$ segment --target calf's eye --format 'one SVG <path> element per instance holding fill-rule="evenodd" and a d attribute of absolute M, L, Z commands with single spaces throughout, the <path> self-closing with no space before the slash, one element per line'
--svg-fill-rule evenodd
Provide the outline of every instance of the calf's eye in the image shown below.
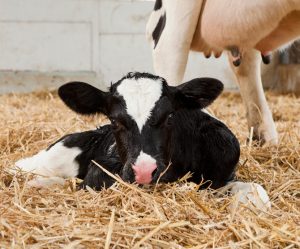
<path fill-rule="evenodd" d="M 118 123 L 117 122 L 115 119 L 111 119 L 111 125 L 114 126 Z"/>
<path fill-rule="evenodd" d="M 111 119 L 111 121 L 112 129 L 115 131 L 119 131 L 122 127 L 123 129 L 123 125 L 118 121 L 114 119 Z"/>

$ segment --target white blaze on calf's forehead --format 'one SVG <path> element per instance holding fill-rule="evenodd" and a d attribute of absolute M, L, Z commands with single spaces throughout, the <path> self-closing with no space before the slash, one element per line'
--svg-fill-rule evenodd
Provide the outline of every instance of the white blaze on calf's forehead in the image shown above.
<path fill-rule="evenodd" d="M 140 151 L 140 153 L 136 160 L 136 163 L 135 161 L 134 165 L 138 165 L 142 163 L 155 164 L 156 164 L 156 160 L 151 156 L 146 153 L 145 153 L 142 151 Z"/>
<path fill-rule="evenodd" d="M 151 116 L 151 112 L 154 107 L 156 102 L 161 97 L 162 91 L 162 83 L 159 79 L 155 80 L 148 78 L 141 78 L 137 79 L 124 79 L 117 88 L 118 93 L 124 98 L 126 105 L 126 109 L 128 114 L 135 120 L 141 133 L 141 131 L 148 118 Z"/>

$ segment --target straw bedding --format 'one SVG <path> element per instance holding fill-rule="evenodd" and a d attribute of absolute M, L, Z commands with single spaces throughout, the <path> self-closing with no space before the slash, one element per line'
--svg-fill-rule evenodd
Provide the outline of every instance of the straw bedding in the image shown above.
<path fill-rule="evenodd" d="M 45 189 L 29 188 L 26 183 L 32 175 L 18 173 L 15 177 L 6 170 L 13 165 L 15 161 L 23 157 L 32 155 L 67 133 L 92 129 L 97 125 L 108 121 L 103 116 L 85 117 L 74 114 L 63 105 L 54 92 L 40 92 L 38 93 L 0 96 L 0 150 L 0 248 L 168 248 L 299 248 L 300 244 L 300 142 L 300 99 L 289 95 L 267 95 L 280 135 L 280 145 L 259 147 L 253 142 L 247 142 L 248 131 L 245 118 L 245 113 L 240 97 L 233 93 L 225 93 L 209 108 L 217 117 L 225 121 L 238 137 L 241 143 L 242 153 L 237 174 L 238 179 L 248 182 L 253 181 L 263 185 L 269 194 L 272 202 L 271 210 L 263 212 L 250 205 L 242 205 L 233 209 L 233 197 L 223 194 L 216 194 L 213 190 L 197 191 L 197 185 L 187 183 L 183 179 L 177 183 L 144 188 L 140 188 L 120 181 L 111 188 L 96 192 L 91 189 L 75 191 L 76 179 L 69 179 L 64 186 Z"/>

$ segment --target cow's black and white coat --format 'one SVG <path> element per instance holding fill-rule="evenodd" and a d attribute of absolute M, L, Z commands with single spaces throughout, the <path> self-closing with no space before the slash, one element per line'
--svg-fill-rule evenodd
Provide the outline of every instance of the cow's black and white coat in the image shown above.
<path fill-rule="evenodd" d="M 32 172 L 48 177 L 46 181 L 40 177 L 30 182 L 34 185 L 42 185 L 54 182 L 61 178 L 76 177 L 83 179 L 81 187 L 89 186 L 98 190 L 113 184 L 114 180 L 107 175 L 98 167 L 90 161 L 94 160 L 111 172 L 120 175 L 123 180 L 143 184 L 152 184 L 158 182 L 174 182 L 189 172 L 193 173 L 190 180 L 196 183 L 208 182 L 201 187 L 221 188 L 234 179 L 235 169 L 239 159 L 240 151 L 239 144 L 236 138 L 226 125 L 202 110 L 216 99 L 223 89 L 223 85 L 220 81 L 210 78 L 195 79 L 176 87 L 169 86 L 163 78 L 146 73 L 130 73 L 111 86 L 109 92 L 103 92 L 87 83 L 73 82 L 63 85 L 59 90 L 59 97 L 73 110 L 82 114 L 104 113 L 110 120 L 112 124 L 103 126 L 95 130 L 72 134 L 65 136 L 45 150 L 32 157 L 18 161 L 16 165 L 23 170 Z M 268 197 L 262 187 L 257 184 L 249 184 L 237 182 L 231 184 L 232 191 L 237 193 L 242 189 L 244 194 L 242 198 L 250 198 L 254 196 L 252 192 L 257 191 L 264 203 L 269 203 Z"/>

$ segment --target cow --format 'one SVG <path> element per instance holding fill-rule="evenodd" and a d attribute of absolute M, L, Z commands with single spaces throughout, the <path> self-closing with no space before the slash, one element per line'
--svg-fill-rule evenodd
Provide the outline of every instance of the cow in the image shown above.
<path fill-rule="evenodd" d="M 235 0 L 156 0 L 154 7 L 147 24 L 146 35 L 151 44 L 152 49 L 154 70 L 156 74 L 165 78 L 169 84 L 176 86 L 181 82 L 185 71 L 189 50 L 203 52 L 206 57 L 210 57 L 212 53 L 218 58 L 224 50 L 228 51 L 228 56 L 231 67 L 236 77 L 246 109 L 248 124 L 249 128 L 253 127 L 254 139 L 272 144 L 278 144 L 278 136 L 274 122 L 263 91 L 260 68 L 261 58 L 265 64 L 270 62 L 271 52 L 278 48 L 283 47 L 300 37 L 300 0 L 255 0 L 251 1 Z"/>
<path fill-rule="evenodd" d="M 148 73 L 133 72 L 128 74 L 111 86 L 108 92 L 104 92 L 86 83 L 80 82 L 71 82 L 60 87 L 58 91 L 60 97 L 69 108 L 78 113 L 87 115 L 101 113 L 107 116 L 112 123 L 94 130 L 67 135 L 56 142 L 47 149 L 30 158 L 20 160 L 15 164 L 23 170 L 50 177 L 47 181 L 51 183 L 59 178 L 76 177 L 83 179 L 80 188 L 88 186 L 98 190 L 112 185 L 114 181 L 90 160 L 97 162 L 113 174 L 117 174 L 125 181 L 142 185 L 160 182 L 174 182 L 191 171 L 192 175 L 188 180 L 198 184 L 202 183 L 201 188 L 211 187 L 217 189 L 230 183 L 231 188 L 237 193 L 242 189 L 247 189 L 246 195 L 252 192 L 253 185 L 265 203 L 269 203 L 266 192 L 259 184 L 233 183 L 236 167 L 239 160 L 240 152 L 239 142 L 232 132 L 220 121 L 202 110 L 214 101 L 223 89 L 223 84 L 218 80 L 211 78 L 197 78 L 176 87 L 169 86 L 165 79 Z M 43 185 L 43 180 L 39 178 L 30 183 L 34 185 Z"/>

